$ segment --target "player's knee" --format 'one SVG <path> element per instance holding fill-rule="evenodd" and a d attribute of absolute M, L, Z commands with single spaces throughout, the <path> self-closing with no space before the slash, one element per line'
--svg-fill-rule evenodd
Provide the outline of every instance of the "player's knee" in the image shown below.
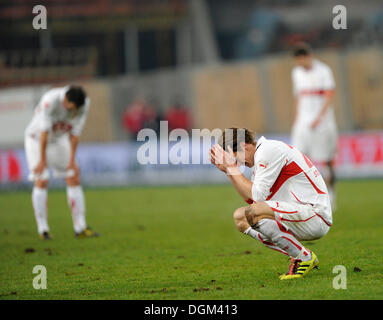
<path fill-rule="evenodd" d="M 264 202 L 258 202 L 253 204 L 246 208 L 245 213 L 246 218 L 249 224 L 253 225 L 257 223 L 262 219 L 268 218 L 269 219 L 274 219 L 274 213 L 270 207 Z"/>
<path fill-rule="evenodd" d="M 78 173 L 76 174 L 75 175 L 71 177 L 66 179 L 66 182 L 68 186 L 76 186 L 80 185 L 80 177 Z"/>
<path fill-rule="evenodd" d="M 236 209 L 234 212 L 233 219 L 234 217 L 234 222 L 237 228 L 240 232 L 244 232 L 249 226 L 246 220 L 245 213 L 245 207 L 243 207 Z"/>
<path fill-rule="evenodd" d="M 48 184 L 48 181 L 46 180 L 36 180 L 34 183 L 35 187 L 43 189 L 47 188 Z"/>
<path fill-rule="evenodd" d="M 259 216 L 260 212 L 258 209 L 258 208 L 257 204 L 252 204 L 245 209 L 245 216 L 248 223 L 251 226 L 255 224 L 259 221 Z"/>

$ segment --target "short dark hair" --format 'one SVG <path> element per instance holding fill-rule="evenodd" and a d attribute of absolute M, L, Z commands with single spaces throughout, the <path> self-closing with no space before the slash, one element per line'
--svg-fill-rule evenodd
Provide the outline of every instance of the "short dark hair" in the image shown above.
<path fill-rule="evenodd" d="M 255 144 L 255 132 L 252 131 L 246 128 L 241 128 L 231 127 L 233 128 L 229 128 L 225 129 L 221 137 L 220 138 L 219 143 L 224 150 L 228 150 L 227 147 L 229 146 L 232 148 L 233 152 L 237 152 L 240 148 L 240 144 L 241 142 L 245 142 L 247 144 Z"/>
<path fill-rule="evenodd" d="M 69 102 L 71 102 L 75 104 L 77 108 L 77 109 L 84 105 L 86 97 L 86 94 L 82 87 L 78 86 L 70 86 L 68 90 L 65 94 Z"/>
<path fill-rule="evenodd" d="M 300 42 L 295 45 L 293 51 L 293 56 L 296 57 L 303 56 L 307 56 L 311 54 L 312 53 L 312 49 L 311 49 L 310 45 L 304 42 Z"/>

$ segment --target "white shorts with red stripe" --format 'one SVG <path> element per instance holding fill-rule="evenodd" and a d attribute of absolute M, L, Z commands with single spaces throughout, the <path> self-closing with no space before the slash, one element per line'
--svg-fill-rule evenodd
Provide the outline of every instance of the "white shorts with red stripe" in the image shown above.
<path fill-rule="evenodd" d="M 299 240 L 313 240 L 318 239 L 326 235 L 330 228 L 331 224 L 326 221 L 319 212 L 315 212 L 313 205 L 307 204 L 298 204 L 279 201 L 266 201 L 266 202 L 274 212 L 276 220 L 279 222 Z"/>
<path fill-rule="evenodd" d="M 336 154 L 338 136 L 335 121 L 324 122 L 315 129 L 311 129 L 307 123 L 298 123 L 294 125 L 292 132 L 292 145 L 305 154 L 314 161 L 321 162 L 327 162 L 333 160 Z"/>

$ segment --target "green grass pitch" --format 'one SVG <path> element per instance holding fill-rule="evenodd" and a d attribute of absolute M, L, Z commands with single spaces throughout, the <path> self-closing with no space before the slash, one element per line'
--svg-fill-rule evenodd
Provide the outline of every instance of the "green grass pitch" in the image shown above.
<path fill-rule="evenodd" d="M 383 208 L 383 181 L 367 180 L 363 181 L 343 181 L 338 183 L 338 209 L 334 215 L 334 225 L 325 238 L 305 244 L 316 253 L 320 261 L 320 270 L 313 270 L 304 280 L 280 281 L 277 276 L 287 270 L 288 257 L 264 247 L 258 242 L 236 231 L 232 218 L 234 209 L 245 204 L 230 185 L 210 186 L 110 189 L 86 189 L 88 224 L 103 235 L 99 238 L 87 239 L 75 239 L 71 219 L 64 191 L 49 191 L 49 221 L 54 241 L 38 240 L 29 192 L 1 192 L 0 200 L 0 299 L 383 299 L 383 293 Z M 32 286 L 33 277 L 32 270 L 35 265 L 44 265 L 47 270 L 47 290 L 35 290 Z M 333 280 L 336 275 L 332 272 L 335 265 L 345 265 L 347 272 L 347 289 L 333 289 Z"/>

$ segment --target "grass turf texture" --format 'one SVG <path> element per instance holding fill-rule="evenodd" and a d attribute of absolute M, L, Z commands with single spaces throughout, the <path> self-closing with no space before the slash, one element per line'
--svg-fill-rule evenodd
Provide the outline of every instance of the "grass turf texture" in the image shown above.
<path fill-rule="evenodd" d="M 320 271 L 314 270 L 304 279 L 280 282 L 278 275 L 286 271 L 288 264 L 287 257 L 262 246 L 259 242 L 236 231 L 232 219 L 233 210 L 244 204 L 231 186 L 221 186 L 109 189 L 96 189 L 86 190 L 88 223 L 103 235 L 99 238 L 76 239 L 73 233 L 71 217 L 66 202 L 65 191 L 49 191 L 49 221 L 54 241 L 38 240 L 29 192 L 0 193 L 0 299 L 383 299 L 382 234 L 382 197 L 378 190 L 383 190 L 383 181 L 341 181 L 338 185 L 338 209 L 334 216 L 334 225 L 325 238 L 305 244 L 317 254 L 320 261 Z M 44 265 L 47 269 L 47 290 L 35 290 L 32 286 L 33 277 L 32 270 L 35 265 Z M 347 269 L 347 290 L 335 290 L 332 283 L 335 276 L 332 272 L 335 265 L 344 265 Z"/>

